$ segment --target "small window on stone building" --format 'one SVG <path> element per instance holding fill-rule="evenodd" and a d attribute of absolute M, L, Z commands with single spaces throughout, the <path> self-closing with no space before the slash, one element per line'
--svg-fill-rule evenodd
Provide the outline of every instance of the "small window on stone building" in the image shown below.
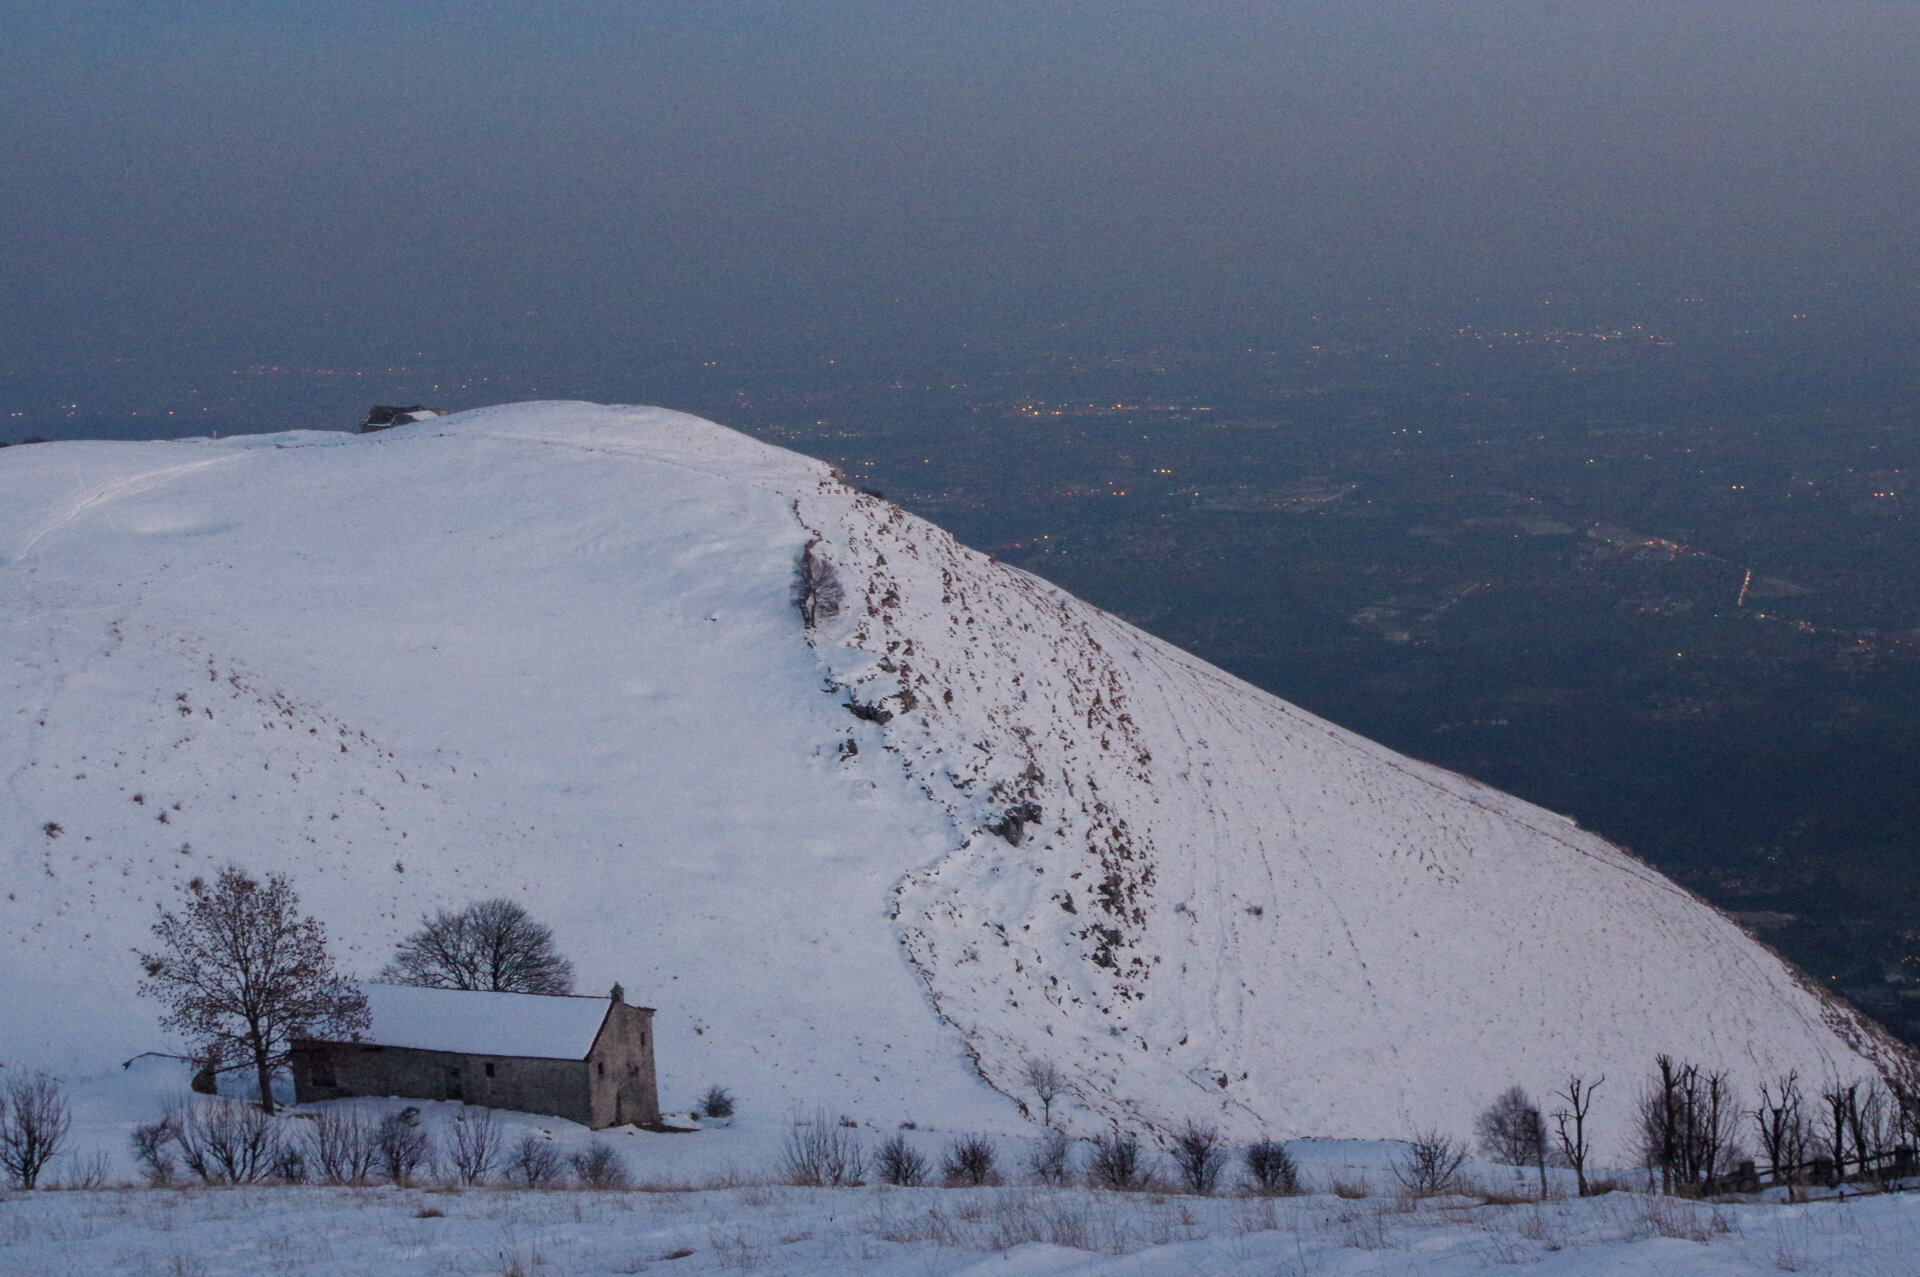
<path fill-rule="evenodd" d="M 495 1064 L 492 1062 L 486 1062 L 484 1066 L 485 1077 L 492 1078 L 495 1076 Z"/>
<path fill-rule="evenodd" d="M 597 1064 L 598 1074 L 603 1077 L 605 1076 L 606 1070 L 604 1061 L 602 1061 Z"/>

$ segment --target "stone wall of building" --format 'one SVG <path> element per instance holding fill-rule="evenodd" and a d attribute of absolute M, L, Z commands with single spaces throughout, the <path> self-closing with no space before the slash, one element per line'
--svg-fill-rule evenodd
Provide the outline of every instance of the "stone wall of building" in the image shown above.
<path fill-rule="evenodd" d="M 615 1000 L 586 1061 L 594 1127 L 630 1124 L 652 1124 L 660 1118 L 651 1022 L 654 1011 Z"/>
<path fill-rule="evenodd" d="M 363 1096 L 382 1096 L 434 1100 L 459 1100 L 475 1105 L 556 1116 L 596 1128 L 613 1123 L 599 1118 L 601 1108 L 611 1114 L 616 1106 L 611 1099 L 603 1106 L 598 1101 L 599 1088 L 590 1085 L 588 1061 L 476 1055 L 354 1043 L 301 1042 L 294 1044 L 291 1061 L 297 1103 Z M 645 1076 L 650 1089 L 653 1077 L 649 1066 Z"/>

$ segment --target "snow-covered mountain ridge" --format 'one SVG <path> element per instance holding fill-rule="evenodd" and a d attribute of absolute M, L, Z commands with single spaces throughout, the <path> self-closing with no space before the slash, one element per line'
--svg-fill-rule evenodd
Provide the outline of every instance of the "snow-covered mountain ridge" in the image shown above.
<path fill-rule="evenodd" d="M 173 443 L 44 445 L 0 452 L 0 771 L 8 780 L 0 826 L 1 1058 L 89 1073 L 159 1043 L 129 950 L 180 881 L 227 861 L 290 873 L 353 969 L 369 973 L 422 910 L 507 892 L 552 924 L 590 989 L 619 979 L 658 1015 L 663 1101 L 721 1079 L 754 1096 L 951 1123 L 1007 1121 L 1023 1056 L 1054 1058 L 1081 1089 L 1068 1120 L 1215 1118 L 1234 1134 L 1397 1135 L 1416 1122 L 1463 1130 L 1492 1093 L 1515 1081 L 1545 1092 L 1572 1072 L 1616 1078 L 1618 1114 L 1657 1050 L 1758 1078 L 1794 1068 L 1816 1078 L 1911 1069 L 1900 1048 L 1657 872 L 1557 816 L 1337 729 L 839 482 L 825 466 L 678 413 L 580 404 L 529 404 L 473 412 L 368 436 L 301 434 Z M 836 572 L 846 599 L 809 634 L 789 598 L 797 560 L 807 546 Z"/>

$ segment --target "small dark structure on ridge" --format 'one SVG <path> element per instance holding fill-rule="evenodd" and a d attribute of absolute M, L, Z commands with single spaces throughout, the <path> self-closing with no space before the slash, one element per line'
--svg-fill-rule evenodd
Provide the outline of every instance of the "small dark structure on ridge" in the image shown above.
<path fill-rule="evenodd" d="M 361 1041 L 294 1040 L 290 1050 L 297 1104 L 365 1095 L 460 1101 L 481 1106 L 558 1116 L 592 1128 L 659 1123 L 651 1008 L 628 1005 L 618 984 L 608 998 L 490 992 L 370 983 L 361 986 L 372 1019 Z"/>
<path fill-rule="evenodd" d="M 376 405 L 370 409 L 366 418 L 359 426 L 359 433 L 369 433 L 419 421 L 447 415 L 445 411 L 429 409 L 422 405 L 403 407 Z"/>

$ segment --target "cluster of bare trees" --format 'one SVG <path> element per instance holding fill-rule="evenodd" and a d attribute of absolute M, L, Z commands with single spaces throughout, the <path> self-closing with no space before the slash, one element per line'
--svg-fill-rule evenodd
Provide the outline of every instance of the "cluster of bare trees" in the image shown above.
<path fill-rule="evenodd" d="M 1760 1104 L 1751 1112 L 1761 1152 L 1777 1181 L 1794 1190 L 1807 1183 L 1839 1184 L 1851 1175 L 1883 1179 L 1904 1177 L 1920 1171 L 1914 1150 L 1920 1143 L 1920 1096 L 1875 1083 L 1829 1081 L 1813 1096 L 1805 1092 L 1797 1073 L 1790 1072 L 1760 1087 Z"/>
<path fill-rule="evenodd" d="M 1720 1175 L 1745 1157 L 1737 1139 L 1740 1116 L 1726 1071 L 1706 1070 L 1664 1054 L 1656 1057 L 1655 1070 L 1638 1101 L 1638 1130 L 1643 1163 L 1659 1176 L 1661 1192 L 1693 1191 L 1718 1182 Z"/>
<path fill-rule="evenodd" d="M 438 1141 L 413 1107 L 391 1111 L 376 1119 L 352 1109 L 325 1109 L 309 1120 L 290 1123 L 275 1120 L 256 1105 L 221 1097 L 175 1105 L 156 1121 L 137 1126 L 129 1137 L 135 1161 L 151 1185 L 164 1186 L 192 1177 L 212 1186 L 261 1183 L 359 1185 L 385 1182 L 404 1187 L 432 1179 L 472 1186 L 495 1182 L 528 1188 L 550 1188 L 564 1181 L 569 1167 L 577 1184 L 587 1188 L 624 1188 L 630 1183 L 625 1163 L 612 1148 L 597 1142 L 565 1158 L 547 1136 L 530 1130 L 512 1143 L 489 1109 L 466 1112 L 447 1125 Z"/>
<path fill-rule="evenodd" d="M 1605 1082 L 1605 1076 L 1590 1082 L 1580 1075 L 1571 1075 L 1561 1089 L 1551 1096 L 1556 1105 L 1549 1118 L 1519 1085 L 1498 1096 L 1476 1120 L 1476 1134 L 1482 1154 L 1491 1160 L 1510 1165 L 1536 1168 L 1543 1196 L 1547 1188 L 1546 1169 L 1549 1163 L 1575 1170 L 1578 1194 L 1586 1197 L 1591 1189 L 1586 1174 L 1593 1144 L 1588 1123 L 1595 1090 Z"/>
<path fill-rule="evenodd" d="M 1738 1135 L 1748 1121 L 1773 1181 L 1795 1190 L 1808 1183 L 1838 1184 L 1850 1178 L 1888 1179 L 1916 1173 L 1915 1145 L 1920 1143 L 1920 1098 L 1877 1082 L 1829 1080 L 1815 1095 L 1808 1094 L 1794 1071 L 1761 1084 L 1757 1107 L 1741 1109 L 1727 1075 L 1661 1056 L 1639 1104 L 1642 1156 L 1665 1192 L 1686 1192 L 1743 1181 L 1754 1187 L 1760 1174 Z"/>
<path fill-rule="evenodd" d="M 1808 1183 L 1836 1184 L 1857 1177 L 1895 1178 L 1920 1173 L 1920 1099 L 1879 1083 L 1831 1081 L 1811 1094 L 1795 1072 L 1761 1083 L 1755 1106 L 1743 1105 L 1728 1071 L 1708 1069 L 1664 1054 L 1658 1057 L 1636 1100 L 1631 1120 L 1641 1163 L 1662 1193 L 1693 1194 L 1727 1188 L 1758 1188 L 1762 1173 L 1793 1190 Z M 1589 1082 L 1576 1074 L 1555 1094 L 1552 1114 L 1544 1114 L 1519 1086 L 1500 1094 L 1476 1120 L 1476 1133 L 1481 1153 L 1494 1161 L 1537 1168 L 1545 1193 L 1547 1165 L 1573 1168 L 1581 1195 L 1591 1191 L 1586 1174 L 1593 1140 L 1589 1117 L 1594 1093 L 1606 1078 Z M 1760 1159 L 1750 1157 L 1744 1138 L 1749 1132 L 1757 1143 Z"/>

